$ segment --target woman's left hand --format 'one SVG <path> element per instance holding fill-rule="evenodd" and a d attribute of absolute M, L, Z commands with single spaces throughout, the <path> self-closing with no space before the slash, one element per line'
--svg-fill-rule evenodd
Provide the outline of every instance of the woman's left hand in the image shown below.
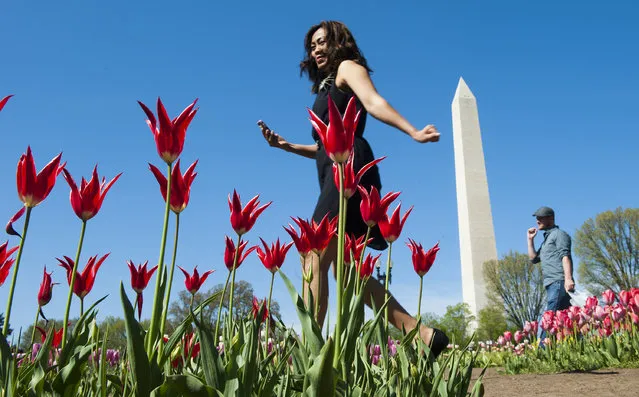
<path fill-rule="evenodd" d="M 422 143 L 433 142 L 438 142 L 440 138 L 440 134 L 434 125 L 427 125 L 426 127 L 413 133 L 411 137 L 418 142 Z"/>

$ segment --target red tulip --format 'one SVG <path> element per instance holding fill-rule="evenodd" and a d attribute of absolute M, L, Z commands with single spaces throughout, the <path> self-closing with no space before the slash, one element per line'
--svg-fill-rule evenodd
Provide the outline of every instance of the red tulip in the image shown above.
<path fill-rule="evenodd" d="M 614 302 L 615 298 L 615 294 L 612 290 L 608 289 L 602 293 L 602 296 L 606 305 L 612 305 Z"/>
<path fill-rule="evenodd" d="M 369 252 L 362 263 L 358 263 L 357 268 L 360 279 L 366 279 L 370 278 L 373 272 L 379 258 L 380 258 L 381 254 L 380 254 L 375 257 L 373 257 Z M 359 262 L 357 259 L 355 263 Z"/>
<path fill-rule="evenodd" d="M 60 345 L 62 340 L 63 334 L 63 328 L 61 328 L 57 331 L 56 332 L 54 327 L 53 332 L 54 330 L 54 335 L 52 339 L 52 344 L 50 345 L 54 348 L 58 348 Z M 38 329 L 41 334 L 41 342 L 43 343 L 46 341 L 47 335 L 46 331 L 40 327 L 36 325 L 36 329 Z"/>
<path fill-rule="evenodd" d="M 16 246 L 8 250 L 7 251 L 8 241 L 0 245 L 0 286 L 2 286 L 8 276 L 10 270 L 15 261 L 16 260 L 12 258 L 8 258 L 20 247 Z"/>
<path fill-rule="evenodd" d="M 201 287 L 210 274 L 214 273 L 214 270 L 210 270 L 204 273 L 200 276 L 197 270 L 197 266 L 195 267 L 192 275 L 191 275 L 181 267 L 178 266 L 183 273 L 185 277 L 185 286 L 188 291 L 193 295 L 198 292 Z"/>
<path fill-rule="evenodd" d="M 17 168 L 17 187 L 19 199 L 24 203 L 26 207 L 35 207 L 45 199 L 54 187 L 57 177 L 64 167 L 64 164 L 60 165 L 62 153 L 59 154 L 44 167 L 40 172 L 36 174 L 36 168 L 34 159 L 29 145 L 26 154 L 21 155 Z"/>
<path fill-rule="evenodd" d="M 369 238 L 365 243 L 364 241 L 365 235 L 360 236 L 359 238 L 355 239 L 355 237 L 347 234 L 346 233 L 345 240 L 344 263 L 348 263 L 357 262 L 360 260 L 362 252 L 365 248 L 374 238 Z M 354 261 L 351 257 L 351 251 L 354 257 Z"/>
<path fill-rule="evenodd" d="M 259 194 L 254 197 L 242 208 L 240 197 L 234 189 L 233 198 L 228 197 L 228 203 L 231 214 L 230 219 L 231 224 L 236 233 L 241 236 L 249 231 L 254 225 L 258 217 L 266 208 L 272 204 L 272 201 L 258 208 L 259 204 Z"/>
<path fill-rule="evenodd" d="M 355 132 L 361 112 L 356 110 L 355 97 L 353 96 L 349 101 L 343 118 L 329 95 L 328 101 L 329 117 L 329 122 L 328 127 L 312 110 L 308 109 L 311 123 L 318 134 L 320 138 L 328 156 L 336 163 L 342 163 L 346 162 L 353 148 Z"/>
<path fill-rule="evenodd" d="M 299 218 L 292 218 L 300 228 L 303 235 L 305 235 L 311 250 L 320 255 L 328 246 L 330 242 L 337 233 L 336 227 L 337 225 L 338 217 L 336 216 L 330 221 L 327 213 L 322 219 L 319 224 L 313 220 L 310 222 Z"/>
<path fill-rule="evenodd" d="M 415 272 L 422 278 L 430 269 L 434 263 L 437 253 L 440 249 L 439 242 L 435 244 L 432 248 L 425 252 L 421 244 L 417 244 L 414 240 L 410 239 L 408 246 L 412 252 L 412 259 L 414 267 Z"/>
<path fill-rule="evenodd" d="M 2 110 L 10 98 L 14 96 L 12 95 L 8 95 L 0 100 L 0 111 Z"/>
<path fill-rule="evenodd" d="M 158 267 L 157 265 L 149 270 L 147 268 L 148 261 L 141 265 L 136 268 L 135 264 L 130 260 L 126 262 L 129 268 L 131 277 L 131 283 L 132 289 L 136 292 L 137 296 L 136 303 L 138 310 L 138 315 L 140 319 L 143 303 L 143 290 L 146 288 L 151 277 Z"/>
<path fill-rule="evenodd" d="M 225 236 L 226 247 L 224 255 L 224 261 L 226 266 L 229 271 L 233 270 L 233 268 L 236 252 L 235 242 L 227 236 Z M 239 247 L 237 250 L 237 255 L 238 255 L 236 268 L 238 268 L 249 254 L 257 248 L 257 246 L 251 246 L 248 250 L 244 251 L 249 241 L 240 241 Z"/>
<path fill-rule="evenodd" d="M 265 298 L 260 305 L 260 303 L 256 297 L 254 295 L 252 303 L 252 313 L 254 318 L 259 320 L 260 325 L 262 323 L 268 318 L 269 314 L 267 306 L 267 302 Z M 263 309 L 262 316 L 262 317 L 258 319 L 258 316 Z"/>
<path fill-rule="evenodd" d="M 99 259 L 97 259 L 97 255 L 90 257 L 81 274 L 77 272 L 73 289 L 74 292 L 81 300 L 92 290 L 98 270 L 110 253 L 107 253 Z M 64 260 L 56 258 L 59 262 L 59 266 L 65 268 L 67 272 L 67 280 L 70 285 L 71 281 L 72 273 L 74 265 L 74 260 L 64 255 Z"/>
<path fill-rule="evenodd" d="M 197 160 L 182 174 L 180 170 L 180 160 L 178 160 L 172 171 L 171 178 L 171 182 L 170 207 L 173 212 L 177 214 L 183 211 L 187 206 L 189 201 L 191 185 L 197 173 L 194 172 L 195 167 L 199 161 Z M 151 164 L 148 165 L 156 178 L 160 186 L 160 190 L 163 198 L 166 203 L 167 178 L 158 168 Z"/>
<path fill-rule="evenodd" d="M 354 152 L 352 152 L 344 168 L 344 195 L 346 199 L 351 198 L 355 193 L 362 177 L 369 169 L 387 157 L 385 156 L 374 160 L 364 165 L 355 175 L 354 168 Z M 333 164 L 333 173 L 335 186 L 339 189 L 340 185 L 339 169 L 337 164 Z"/>
<path fill-rule="evenodd" d="M 291 237 L 299 253 L 302 258 L 306 257 L 312 250 L 311 243 L 309 236 L 301 226 L 300 229 L 300 233 L 298 236 L 297 232 L 291 224 L 289 224 L 288 227 L 283 227 Z M 301 222 L 305 222 L 299 218 L 297 219 Z M 298 221 L 293 218 L 297 223 Z"/>
<path fill-rule="evenodd" d="M 265 267 L 272 273 L 277 272 L 282 265 L 285 259 L 287 252 L 293 244 L 293 242 L 281 245 L 279 239 L 269 247 L 264 240 L 260 238 L 261 241 L 264 247 L 264 251 L 259 247 L 257 247 L 257 254 L 259 258 Z"/>
<path fill-rule="evenodd" d="M 360 210 L 363 220 L 369 227 L 373 227 L 381 221 L 386 215 L 389 206 L 400 194 L 400 192 L 389 192 L 381 199 L 379 192 L 375 186 L 371 187 L 370 195 L 363 187 L 358 186 L 362 199 L 360 205 Z"/>
<path fill-rule="evenodd" d="M 148 118 L 147 122 L 154 136 L 159 156 L 168 164 L 172 164 L 180 155 L 183 149 L 186 132 L 198 109 L 193 110 L 198 99 L 184 109 L 182 113 L 171 121 L 164 106 L 160 98 L 157 99 L 157 111 L 159 123 L 156 120 L 155 116 L 146 105 L 139 101 L 138 102 Z"/>
<path fill-rule="evenodd" d="M 52 297 L 52 289 L 53 285 L 57 285 L 59 283 L 52 283 L 51 273 L 46 273 L 46 265 L 44 269 L 43 279 L 39 289 L 38 296 L 38 305 L 41 307 L 47 305 L 50 301 Z"/>
<path fill-rule="evenodd" d="M 70 202 L 75 213 L 81 220 L 86 221 L 94 217 L 99 211 L 106 195 L 114 183 L 118 180 L 122 173 L 115 176 L 110 182 L 106 183 L 104 176 L 101 183 L 98 178 L 97 164 L 94 168 L 91 179 L 87 182 L 82 176 L 81 184 L 79 189 L 69 172 L 64 168 L 64 176 L 71 189 L 70 196 Z"/>
<path fill-rule="evenodd" d="M 400 220 L 400 216 L 401 204 L 399 204 L 393 212 L 389 219 L 387 215 L 381 219 L 378 224 L 382 235 L 389 244 L 397 240 L 400 235 L 407 218 L 413 209 L 413 205 L 409 209 Z"/>

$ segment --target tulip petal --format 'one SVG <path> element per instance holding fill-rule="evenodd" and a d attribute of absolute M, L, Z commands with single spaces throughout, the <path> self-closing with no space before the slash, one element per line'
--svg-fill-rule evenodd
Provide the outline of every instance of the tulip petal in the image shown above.
<path fill-rule="evenodd" d="M 18 232 L 17 233 L 13 227 L 13 223 L 14 223 L 25 213 L 26 207 L 24 206 L 17 211 L 9 221 L 6 226 L 5 231 L 10 235 L 14 235 L 19 237 L 22 238 L 22 237 Z"/>
<path fill-rule="evenodd" d="M 15 95 L 9 95 L 0 100 L 0 111 L 2 110 L 10 98 L 14 96 Z"/>

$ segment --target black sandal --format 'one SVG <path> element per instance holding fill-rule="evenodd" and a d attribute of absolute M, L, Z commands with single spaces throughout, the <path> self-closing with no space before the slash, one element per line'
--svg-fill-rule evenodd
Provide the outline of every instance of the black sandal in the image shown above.
<path fill-rule="evenodd" d="M 446 349 L 449 343 L 449 339 L 445 333 L 439 329 L 433 328 L 433 334 L 431 338 L 430 349 L 435 359 L 439 356 L 444 349 Z"/>

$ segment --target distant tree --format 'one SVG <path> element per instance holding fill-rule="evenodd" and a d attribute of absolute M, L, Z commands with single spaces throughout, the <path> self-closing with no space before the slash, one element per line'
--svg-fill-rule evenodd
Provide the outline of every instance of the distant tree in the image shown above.
<path fill-rule="evenodd" d="M 477 340 L 481 341 L 484 340 L 495 340 L 508 329 L 508 325 L 504 313 L 503 305 L 497 305 L 493 304 L 493 305 L 488 306 L 479 311 L 478 317 Z"/>
<path fill-rule="evenodd" d="M 594 219 L 588 219 L 575 234 L 575 252 L 580 260 L 578 271 L 579 281 L 585 285 L 591 293 L 598 294 L 607 289 L 615 291 L 625 290 L 639 286 L 639 208 L 624 209 L 618 208 L 613 211 L 606 211 L 599 214 Z"/>
<path fill-rule="evenodd" d="M 453 306 L 447 306 L 445 314 L 440 318 L 436 326 L 446 333 L 450 339 L 451 343 L 460 344 L 460 345 L 466 342 L 471 335 L 468 335 L 469 323 L 475 320 L 468 304 L 464 303 L 459 303 Z"/>
<path fill-rule="evenodd" d="M 522 328 L 525 322 L 537 319 L 542 313 L 544 306 L 545 292 L 540 262 L 533 265 L 526 254 L 511 251 L 499 260 L 491 260 L 483 264 L 484 277 L 487 284 L 487 297 L 492 304 L 498 307 L 503 307 L 508 321 L 513 327 Z"/>
<path fill-rule="evenodd" d="M 233 314 L 235 318 L 242 318 L 251 313 L 254 294 L 253 286 L 248 281 L 240 280 L 235 283 L 234 292 L 234 307 Z M 191 294 L 187 291 L 181 291 L 177 300 L 172 302 L 169 310 L 169 314 L 172 325 L 175 326 L 184 320 L 189 314 L 191 298 Z M 211 326 L 215 326 L 217 319 L 217 312 L 220 301 L 217 297 L 207 306 L 203 310 L 203 317 L 205 322 Z M 198 306 L 206 299 L 219 292 L 220 296 L 225 284 L 218 284 L 207 291 L 203 293 L 196 293 L 194 299 L 194 307 Z M 279 304 L 272 298 L 271 307 L 271 313 L 275 318 L 279 318 Z M 230 287 L 226 290 L 222 305 L 223 311 L 227 311 L 230 292 Z M 265 297 L 257 297 L 261 301 Z"/>

